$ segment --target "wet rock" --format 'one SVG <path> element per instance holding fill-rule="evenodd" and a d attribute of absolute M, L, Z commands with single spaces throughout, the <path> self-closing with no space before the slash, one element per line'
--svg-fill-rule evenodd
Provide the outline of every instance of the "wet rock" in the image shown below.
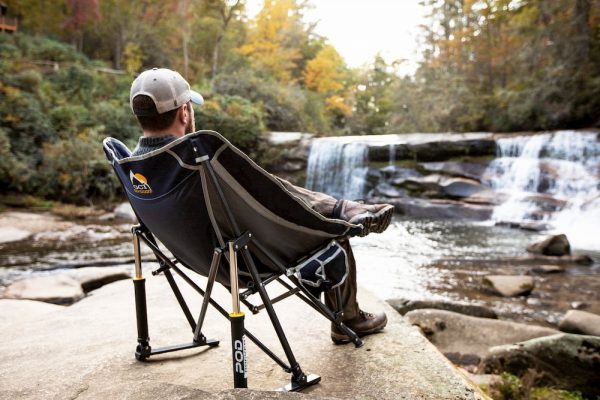
<path fill-rule="evenodd" d="M 588 335 L 600 336 L 600 315 L 594 314 L 589 312 L 578 310 L 569 310 L 561 322 L 560 321 L 559 329 L 564 332 Z"/>
<path fill-rule="evenodd" d="M 580 310 L 584 309 L 589 308 L 589 304 L 585 303 L 586 302 L 575 301 L 570 304 L 570 305 L 572 309 Z"/>
<path fill-rule="evenodd" d="M 21 229 L 8 226 L 2 226 L 0 229 L 0 243 L 4 243 L 23 240 L 30 236 L 31 236 L 31 232 Z"/>
<path fill-rule="evenodd" d="M 3 294 L 3 297 L 9 299 L 24 299 L 48 302 L 55 304 L 70 304 L 76 302 L 85 296 L 80 282 L 67 275 L 59 274 L 55 275 L 26 279 L 15 282 L 10 285 Z"/>
<path fill-rule="evenodd" d="M 554 212 L 559 211 L 563 209 L 567 203 L 565 200 L 556 199 L 550 195 L 544 194 L 536 194 L 525 197 L 524 200 L 528 202 L 534 203 L 537 209 L 544 212 Z"/>
<path fill-rule="evenodd" d="M 12 212 L 5 212 L 0 214 L 0 243 L 22 240 L 32 235 L 49 230 L 59 230 L 66 229 L 75 225 L 71 222 L 65 221 L 55 216 L 48 213 Z"/>
<path fill-rule="evenodd" d="M 443 353 L 457 353 L 461 355 L 476 355 L 482 358 L 487 355 L 490 347 L 522 341 L 538 337 L 556 334 L 558 331 L 553 329 L 513 322 L 487 318 L 479 318 L 442 310 L 423 309 L 411 311 L 405 314 L 405 319 L 410 323 L 419 327 L 426 333 L 426 337 Z"/>
<path fill-rule="evenodd" d="M 600 337 L 569 334 L 557 334 L 550 336 L 542 337 L 509 345 L 495 347 L 490 350 L 490 354 L 484 358 L 480 367 L 481 372 L 490 373 L 498 373 L 506 371 L 524 378 L 533 386 L 551 386 L 559 389 L 580 391 L 587 398 L 595 398 L 600 395 L 600 379 L 598 379 L 600 368 Z"/>
<path fill-rule="evenodd" d="M 383 179 L 388 180 L 400 179 L 412 177 L 417 177 L 422 175 L 413 168 L 408 168 L 400 167 L 393 165 L 391 166 L 387 166 L 380 169 Z"/>
<path fill-rule="evenodd" d="M 396 299 L 390 299 L 386 301 L 398 312 L 403 315 L 410 311 L 418 309 L 436 309 L 449 311 L 481 318 L 491 318 L 496 319 L 497 315 L 495 311 L 488 307 L 478 305 L 438 300 L 418 300 Z"/>
<path fill-rule="evenodd" d="M 449 197 L 454 198 L 464 198 L 472 196 L 479 193 L 483 191 L 489 190 L 489 187 L 480 184 L 477 181 L 463 178 L 454 178 L 450 181 L 449 181 L 442 185 L 444 194 Z"/>
<path fill-rule="evenodd" d="M 490 285 L 494 292 L 505 297 L 509 297 L 527 295 L 534 289 L 534 281 L 531 276 L 519 275 L 490 275 L 485 277 L 484 278 L 484 283 Z"/>
<path fill-rule="evenodd" d="M 114 210 L 115 217 L 124 221 L 131 223 L 137 223 L 137 218 L 133 210 L 128 202 L 125 202 L 118 205 Z"/>
<path fill-rule="evenodd" d="M 564 234 L 557 235 L 551 236 L 540 242 L 533 243 L 527 246 L 527 251 L 531 253 L 544 255 L 549 256 L 559 256 L 570 255 L 570 244 L 567 238 Z"/>
<path fill-rule="evenodd" d="M 482 164 L 450 161 L 446 161 L 444 162 L 430 162 L 420 163 L 419 165 L 421 169 L 427 172 L 432 172 L 467 178 L 474 179 L 480 182 L 483 180 L 487 169 L 487 163 Z"/>
<path fill-rule="evenodd" d="M 473 366 L 480 364 L 481 359 L 478 355 L 472 354 L 462 354 L 454 352 L 443 353 L 452 363 L 459 365 L 466 366 L 472 365 Z"/>
<path fill-rule="evenodd" d="M 539 232 L 544 231 L 550 229 L 550 225 L 543 223 L 539 222 L 519 221 L 498 221 L 494 224 L 497 226 L 503 226 L 511 228 L 520 229 L 527 231 Z"/>
<path fill-rule="evenodd" d="M 381 202 L 386 202 L 395 206 L 395 211 L 400 214 L 416 218 L 433 219 L 462 219 L 482 221 L 487 220 L 491 217 L 493 211 L 493 207 L 488 205 L 468 204 L 452 200 L 431 200 L 411 198 L 376 198 L 378 197 L 369 200 L 374 203 Z"/>
<path fill-rule="evenodd" d="M 372 193 L 372 196 L 381 197 L 387 197 L 392 198 L 401 197 L 405 197 L 407 194 L 406 190 L 402 189 L 398 189 L 391 185 L 387 183 L 381 183 L 376 186 Z"/>
<path fill-rule="evenodd" d="M 561 273 L 565 271 L 564 267 L 557 265 L 540 265 L 532 268 L 527 272 L 530 275 L 540 275 L 557 273 Z"/>

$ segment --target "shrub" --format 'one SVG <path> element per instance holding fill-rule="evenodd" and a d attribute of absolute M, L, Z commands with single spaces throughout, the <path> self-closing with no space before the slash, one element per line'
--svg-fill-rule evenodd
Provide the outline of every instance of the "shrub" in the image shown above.
<path fill-rule="evenodd" d="M 260 109 L 249 101 L 238 96 L 228 96 L 215 96 L 207 100 L 199 112 L 195 113 L 196 119 L 196 128 L 214 130 L 222 134 L 236 146 L 246 153 L 252 153 L 256 151 L 259 139 L 264 131 L 263 117 Z"/>

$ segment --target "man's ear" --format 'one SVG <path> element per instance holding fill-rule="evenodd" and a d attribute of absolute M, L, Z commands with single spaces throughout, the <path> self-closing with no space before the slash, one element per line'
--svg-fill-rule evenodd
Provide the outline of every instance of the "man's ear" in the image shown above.
<path fill-rule="evenodd" d="M 185 104 L 179 108 L 177 115 L 178 120 L 183 124 L 186 125 L 191 116 L 188 109 L 186 104 Z"/>

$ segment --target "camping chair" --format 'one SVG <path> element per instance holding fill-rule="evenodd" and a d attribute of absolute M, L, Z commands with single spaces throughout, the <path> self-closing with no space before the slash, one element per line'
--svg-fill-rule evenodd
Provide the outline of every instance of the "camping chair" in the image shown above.
<path fill-rule="evenodd" d="M 158 150 L 134 157 L 123 143 L 113 138 L 106 138 L 103 143 L 104 150 L 116 173 L 140 224 L 132 227 L 135 261 L 134 283 L 138 340 L 135 355 L 139 361 L 154 355 L 201 346 L 217 346 L 219 341 L 207 339 L 202 332 L 204 318 L 209 304 L 232 322 L 232 331 L 239 330 L 287 372 L 292 374 L 290 383 L 283 390 L 298 390 L 321 381 L 319 376 L 305 374 L 296 360 L 273 307 L 275 303 L 295 294 L 347 334 L 358 348 L 363 344 L 360 338 L 342 322 L 342 308 L 339 286 L 347 276 L 347 254 L 338 242 L 360 232 L 361 226 L 334 219 L 328 219 L 313 210 L 308 204 L 285 189 L 281 182 L 261 168 L 218 133 L 211 131 L 198 131 L 178 139 Z M 149 342 L 145 289 L 140 252 L 140 241 L 149 246 L 160 265 L 152 274 L 164 274 L 193 332 L 192 343 L 153 349 Z M 287 359 L 287 364 L 250 332 L 243 328 L 243 315 L 236 307 L 240 301 L 253 313 L 266 310 Z M 172 270 L 203 297 L 199 317 L 194 318 L 174 279 Z M 234 313 L 230 314 L 210 296 L 215 281 L 224 285 L 232 293 Z M 245 387 L 245 352 L 236 345 L 233 341 L 235 387 Z M 336 290 L 336 310 L 329 309 L 319 298 L 325 289 Z M 203 291 L 179 266 L 208 277 L 207 286 Z M 278 281 L 287 291 L 273 299 L 269 298 L 264 285 Z M 247 297 L 259 293 L 262 304 L 253 304 Z M 168 255 L 159 248 L 160 241 L 172 255 Z M 233 326 L 240 316 L 242 325 Z"/>

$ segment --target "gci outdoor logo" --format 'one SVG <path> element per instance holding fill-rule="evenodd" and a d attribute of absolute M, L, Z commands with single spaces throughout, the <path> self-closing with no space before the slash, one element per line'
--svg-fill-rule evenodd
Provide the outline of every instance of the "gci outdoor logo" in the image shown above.
<path fill-rule="evenodd" d="M 130 171 L 130 178 L 133 188 L 134 192 L 142 194 L 148 194 L 153 192 L 147 181 L 146 177 L 139 173 L 133 173 L 133 171 Z"/>

